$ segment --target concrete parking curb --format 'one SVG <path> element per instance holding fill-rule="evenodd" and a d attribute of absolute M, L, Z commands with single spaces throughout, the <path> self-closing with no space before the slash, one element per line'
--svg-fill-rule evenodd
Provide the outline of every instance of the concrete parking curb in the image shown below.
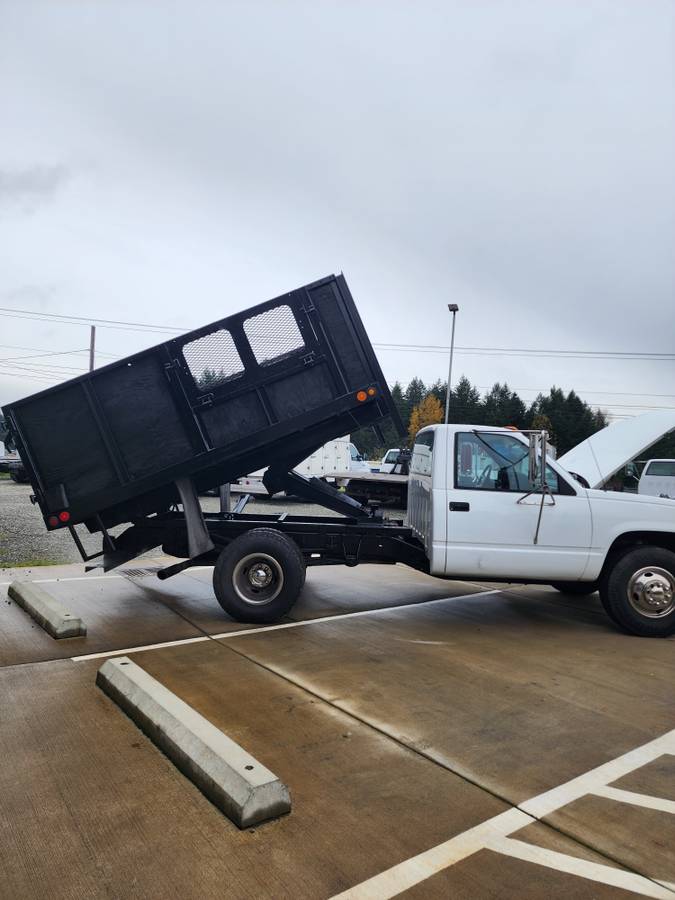
<path fill-rule="evenodd" d="M 11 583 L 8 589 L 8 596 L 20 606 L 46 631 L 55 639 L 59 639 L 86 635 L 87 629 L 81 618 L 74 615 L 66 610 L 42 588 L 33 583 L 16 581 Z"/>
<path fill-rule="evenodd" d="M 106 660 L 98 671 L 96 682 L 200 790 L 241 829 L 290 812 L 291 803 L 288 789 L 276 776 L 206 719 L 127 657 Z"/>

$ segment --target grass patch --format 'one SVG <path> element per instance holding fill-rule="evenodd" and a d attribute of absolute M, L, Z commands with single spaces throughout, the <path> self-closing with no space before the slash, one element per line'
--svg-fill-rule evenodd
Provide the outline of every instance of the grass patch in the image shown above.
<path fill-rule="evenodd" d="M 0 472 L 0 480 L 10 480 L 10 476 L 8 472 Z"/>
<path fill-rule="evenodd" d="M 0 558 L 0 568 L 40 567 L 41 566 L 53 566 L 62 565 L 63 561 L 47 558 L 35 558 L 23 559 L 19 561 L 11 561 Z"/>

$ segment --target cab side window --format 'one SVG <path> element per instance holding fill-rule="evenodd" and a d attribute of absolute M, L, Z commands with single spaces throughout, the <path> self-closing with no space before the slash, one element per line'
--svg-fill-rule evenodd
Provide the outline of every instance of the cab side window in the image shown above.
<path fill-rule="evenodd" d="M 459 433 L 456 438 L 455 486 L 460 489 L 486 490 L 515 492 L 526 492 L 534 489 L 534 485 L 529 481 L 528 445 L 507 434 L 486 432 L 481 434 L 473 433 Z M 548 465 L 546 471 L 547 484 L 552 493 L 559 493 L 560 487 L 558 476 Z"/>
<path fill-rule="evenodd" d="M 429 431 L 420 433 L 416 437 L 412 452 L 410 467 L 411 474 L 432 476 L 432 462 L 434 438 L 434 431 Z"/>

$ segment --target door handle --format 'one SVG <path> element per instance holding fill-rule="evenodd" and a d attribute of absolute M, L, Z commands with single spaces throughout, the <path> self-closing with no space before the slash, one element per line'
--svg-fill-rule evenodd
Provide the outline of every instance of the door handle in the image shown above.
<path fill-rule="evenodd" d="M 449 511 L 470 511 L 470 504 L 467 502 L 449 502 Z"/>

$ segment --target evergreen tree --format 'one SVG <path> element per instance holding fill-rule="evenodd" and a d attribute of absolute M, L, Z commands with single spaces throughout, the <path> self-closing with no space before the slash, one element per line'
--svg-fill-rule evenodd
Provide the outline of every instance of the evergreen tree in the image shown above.
<path fill-rule="evenodd" d="M 449 412 L 449 423 L 455 423 L 482 424 L 483 422 L 480 392 L 472 385 L 466 376 L 462 376 L 455 389 L 451 390 Z"/>
<path fill-rule="evenodd" d="M 530 408 L 529 415 L 530 422 L 534 421 L 534 417 L 539 414 L 547 417 L 551 424 L 552 430 L 556 437 L 556 448 L 560 456 L 605 426 L 607 422 L 605 414 L 599 411 L 595 411 L 572 390 L 566 395 L 560 388 L 552 387 L 548 396 L 539 395 Z"/>
<path fill-rule="evenodd" d="M 405 392 L 405 398 L 407 405 L 408 403 L 409 414 L 411 414 L 413 409 L 420 404 L 428 392 L 424 383 L 420 378 L 414 377 L 408 385 Z"/>
<path fill-rule="evenodd" d="M 546 395 L 539 395 L 528 410 L 522 399 L 505 384 L 497 383 L 481 398 L 480 391 L 463 375 L 450 395 L 449 419 L 451 423 L 482 424 L 497 427 L 511 425 L 521 428 L 535 428 L 549 431 L 551 442 L 561 454 L 607 425 L 606 415 L 602 411 L 594 410 L 572 390 L 567 394 L 556 386 Z M 351 438 L 361 453 L 368 459 L 380 459 L 389 448 L 404 446 L 423 425 L 444 421 L 446 383 L 438 379 L 428 390 L 420 378 L 414 377 L 405 388 L 397 381 L 391 389 L 392 398 L 409 436 L 401 439 L 391 422 L 384 422 L 381 427 L 385 444 L 378 439 L 372 427 L 360 429 L 352 434 Z M 650 453 L 664 457 L 675 457 L 675 437 L 671 443 L 665 440 Z M 205 387 L 218 382 L 224 375 L 207 368 L 199 382 Z M 423 412 L 420 406 L 426 404 Z"/>
<path fill-rule="evenodd" d="M 507 384 L 495 383 L 490 391 L 486 393 L 485 397 L 482 403 L 483 411 L 483 423 L 487 425 L 502 426 L 510 425 L 520 428 L 525 427 L 527 416 L 527 409 L 520 397 L 509 389 Z"/>
<path fill-rule="evenodd" d="M 204 389 L 218 385 L 226 381 L 228 376 L 225 373 L 222 367 L 218 373 L 214 368 L 206 367 L 203 371 L 201 376 L 198 380 L 198 386 L 202 389 Z"/>
<path fill-rule="evenodd" d="M 439 401 L 444 411 L 445 409 L 447 390 L 447 383 L 439 379 L 429 388 L 429 393 L 433 394 Z"/>
<path fill-rule="evenodd" d="M 411 410 L 402 388 L 401 384 L 397 381 L 391 389 L 391 393 L 394 404 L 405 427 L 407 428 Z"/>
<path fill-rule="evenodd" d="M 641 455 L 640 459 L 675 459 L 675 431 L 667 435 L 655 444 L 648 448 Z"/>
<path fill-rule="evenodd" d="M 542 413 L 536 413 L 532 416 L 529 428 L 548 432 L 548 442 L 554 446 L 557 452 L 558 444 L 552 424 L 548 416 Z"/>

